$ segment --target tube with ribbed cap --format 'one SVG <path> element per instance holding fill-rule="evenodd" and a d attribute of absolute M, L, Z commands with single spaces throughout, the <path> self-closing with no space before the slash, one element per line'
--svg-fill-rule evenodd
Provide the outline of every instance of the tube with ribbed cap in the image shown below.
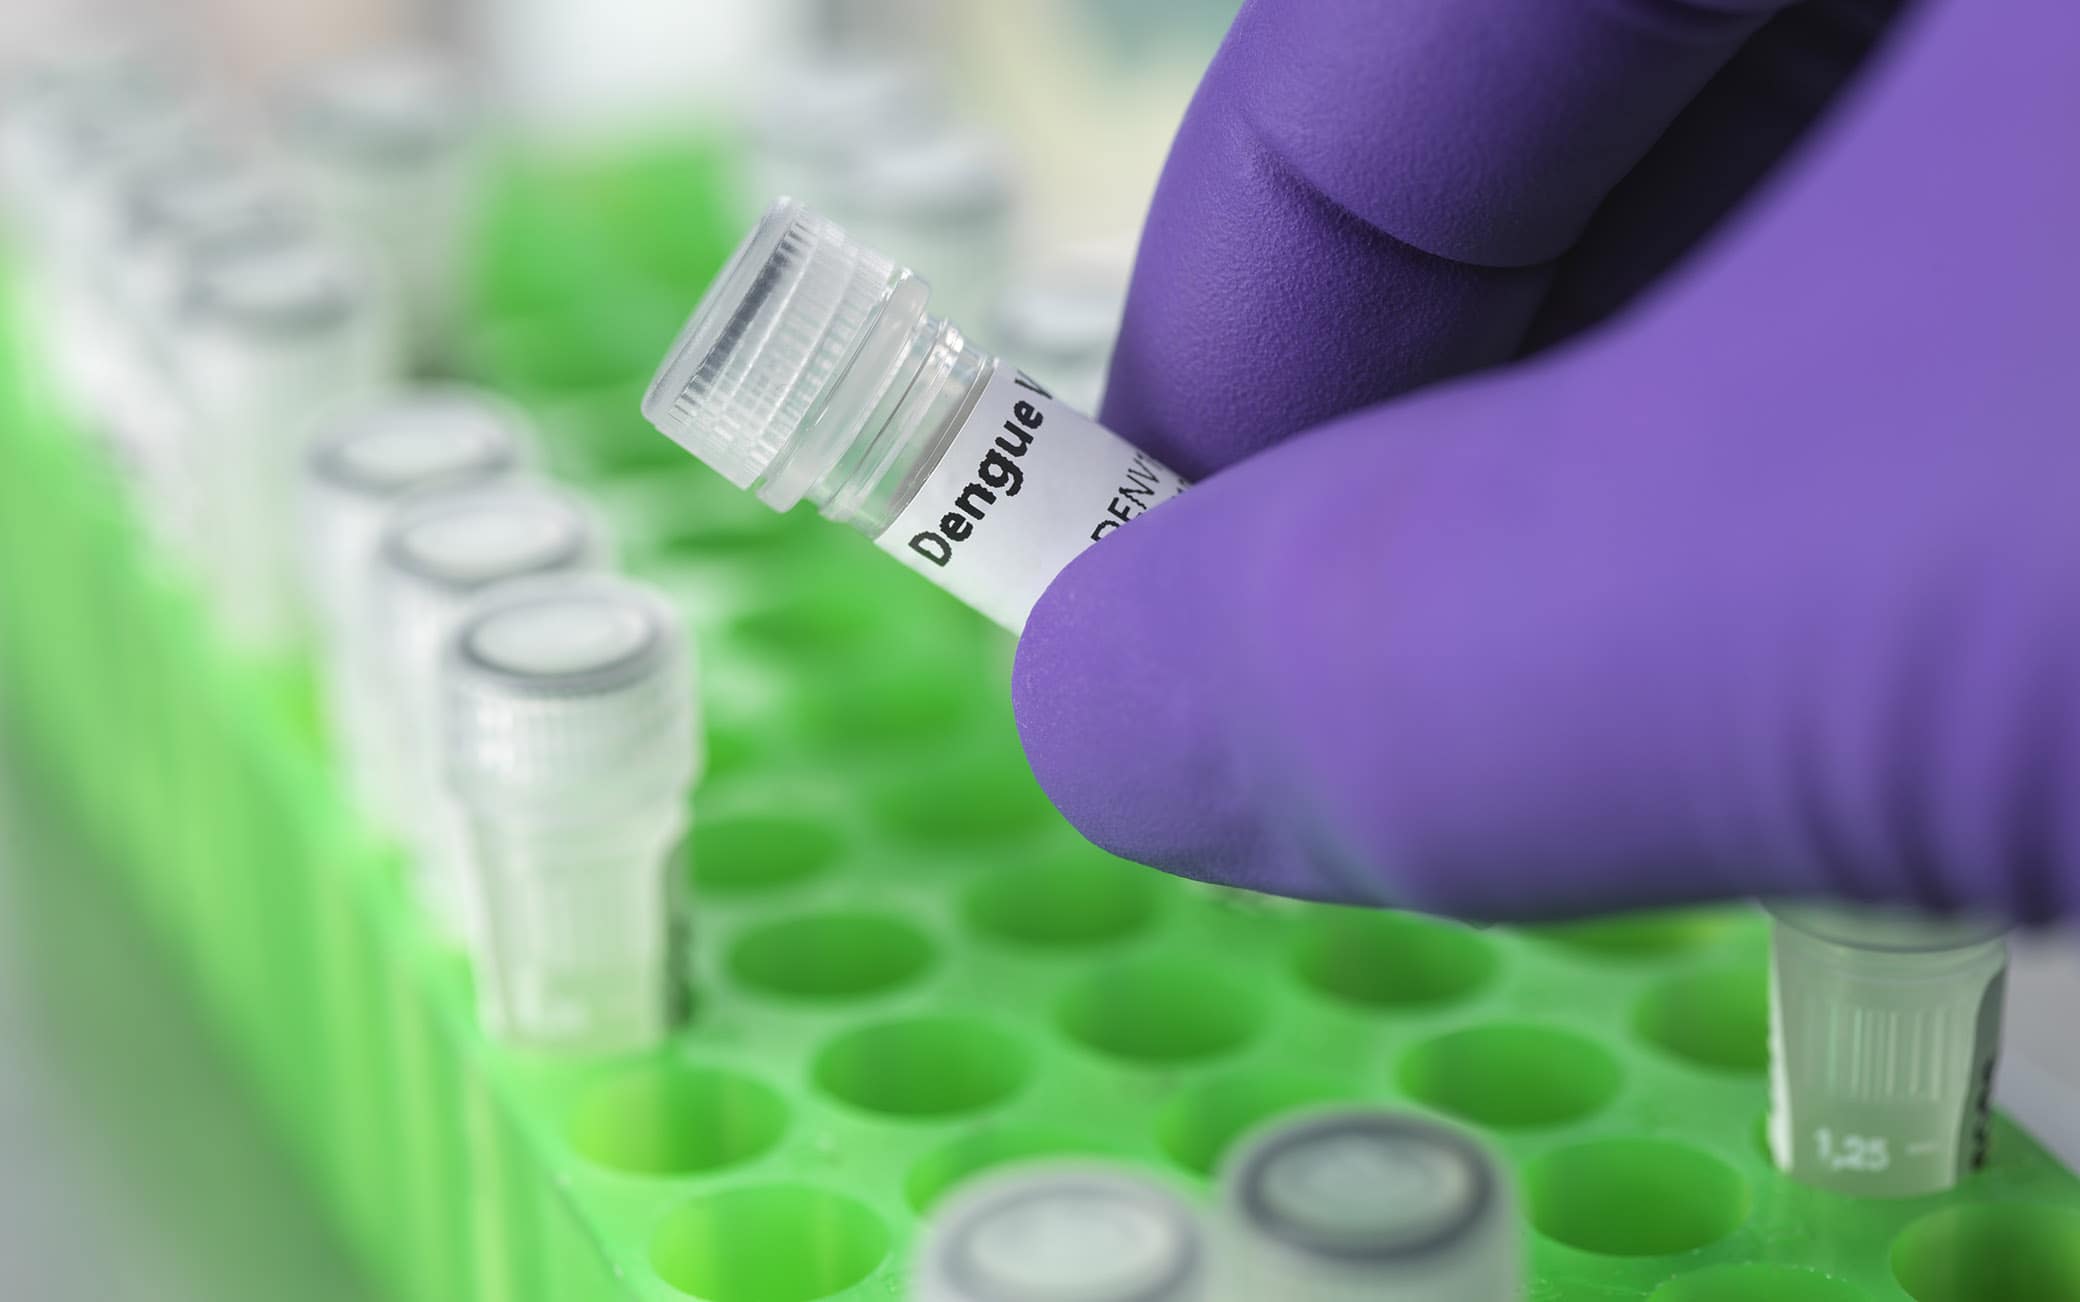
<path fill-rule="evenodd" d="M 192 555 L 195 489 L 187 480 L 180 449 L 196 435 L 190 428 L 195 417 L 177 371 L 178 317 L 182 292 L 194 267 L 217 265 L 226 256 L 294 223 L 300 211 L 266 168 L 227 141 L 204 136 L 185 149 L 139 166 L 127 181 L 104 272 L 111 347 L 119 353 L 118 380 L 106 406 L 115 437 L 137 465 L 148 520 L 179 554 Z"/>
<path fill-rule="evenodd" d="M 1981 918 L 1940 918 L 1893 908 L 1810 903 L 1772 903 L 1770 1147 L 1778 1168 L 1799 1181 L 1840 1193 L 1870 1197 L 1914 1197 L 1946 1191 L 1985 1162 L 1989 1140 L 1991 1095 L 1998 1055 L 2008 952 L 2003 925 Z"/>
<path fill-rule="evenodd" d="M 1251 1130 L 1220 1171 L 1219 1270 L 1222 1302 L 1251 1302 L 1274 1297 L 1287 1302 L 1491 1302 L 1522 1296 L 1520 1231 L 1509 1184 L 1496 1158 L 1466 1133 L 1426 1117 L 1371 1108 L 1339 1108 L 1304 1112 Z"/>
<path fill-rule="evenodd" d="M 508 1044 L 571 1054 L 636 1050 L 665 1038 L 685 1015 L 678 866 L 697 760 L 692 660 L 674 612 L 650 589 L 605 576 L 572 576 L 503 585 L 466 615 L 446 648 L 443 719 L 450 785 L 464 812 L 484 933 L 476 984 L 485 1030 Z"/>
<path fill-rule="evenodd" d="M 1199 1302 L 1209 1296 L 1208 1250 L 1196 1210 L 1169 1187 L 1140 1172 L 1088 1162 L 1047 1161 L 1022 1164 L 980 1178 L 954 1195 L 929 1218 L 920 1249 L 913 1295 L 920 1302 Z"/>
<path fill-rule="evenodd" d="M 301 509 L 304 592 L 321 662 L 328 729 L 358 805 L 385 828 L 401 836 L 412 804 L 388 732 L 387 646 L 366 617 L 379 540 L 392 515 L 417 493 L 484 482 L 512 473 L 532 459 L 533 434 L 519 410 L 486 392 L 459 384 L 404 388 L 344 411 L 327 424 L 305 455 Z"/>
<path fill-rule="evenodd" d="M 809 499 L 829 518 L 850 524 L 917 571 L 1015 631 L 1054 575 L 1086 547 L 1183 490 L 1179 477 L 1055 398 L 1043 384 L 975 348 L 954 323 L 928 313 L 931 291 L 921 279 L 794 200 L 782 199 L 769 209 L 714 282 L 677 338 L 643 401 L 644 414 L 657 428 L 731 480 L 781 511 Z"/>
<path fill-rule="evenodd" d="M 186 424 L 185 477 L 194 488 L 201 565 L 234 641 L 249 651 L 276 656 L 295 648 L 302 630 L 295 558 L 295 501 L 303 450 L 321 422 L 339 408 L 375 393 L 395 377 L 395 356 L 389 320 L 374 296 L 363 264 L 307 224 L 293 222 L 264 230 L 194 267 L 175 326 L 177 372 L 190 397 L 194 419 Z"/>
<path fill-rule="evenodd" d="M 604 563 L 607 549 L 603 528 L 589 509 L 570 494 L 528 477 L 511 477 L 484 484 L 423 493 L 393 515 L 378 546 L 365 617 L 386 689 L 380 697 L 388 720 L 386 768 L 399 777 L 403 837 L 410 851 L 414 893 L 444 936 L 474 949 L 483 930 L 476 912 L 461 812 L 448 793 L 439 726 L 441 650 L 474 600 L 503 582 L 590 570 Z"/>

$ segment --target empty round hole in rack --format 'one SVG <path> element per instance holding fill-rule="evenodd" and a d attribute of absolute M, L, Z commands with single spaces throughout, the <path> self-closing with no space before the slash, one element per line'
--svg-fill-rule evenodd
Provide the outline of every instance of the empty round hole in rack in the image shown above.
<path fill-rule="evenodd" d="M 1732 1233 L 1747 1217 L 1750 1193 L 1739 1175 L 1719 1158 L 1684 1143 L 1638 1137 L 1596 1140 L 1547 1153 L 1528 1166 L 1525 1181 L 1528 1208 L 1535 1227 L 1549 1238 L 1582 1251 L 1615 1256 L 1659 1256 L 1700 1249 Z"/>
<path fill-rule="evenodd" d="M 1164 1151 L 1183 1168 L 1201 1176 L 1212 1176 L 1235 1141 L 1256 1125 L 1304 1107 L 1358 1099 L 1358 1091 L 1352 1085 L 1284 1070 L 1266 1069 L 1233 1073 L 1204 1082 L 1174 1096 L 1157 1119 L 1157 1138 Z"/>
<path fill-rule="evenodd" d="M 1262 997 L 1211 960 L 1180 955 L 1142 957 L 1093 970 L 1072 987 L 1058 1007 L 1057 1022 L 1072 1039 L 1109 1057 L 1144 1065 L 1168 1065 L 1219 1056 L 1244 1044 L 1258 1032 L 1266 1016 Z"/>
<path fill-rule="evenodd" d="M 772 1148 L 788 1125 L 788 1107 L 775 1090 L 748 1076 L 716 1068 L 666 1062 L 633 1069 L 597 1082 L 584 1091 L 570 1115 L 569 1137 L 580 1154 L 600 1166 L 635 1174 L 667 1176 L 701 1173 L 744 1162 Z"/>
<path fill-rule="evenodd" d="M 1908 1225 L 1895 1240 L 1890 1258 L 1894 1277 L 1915 1302 L 1991 1302 L 1995 1299 L 2068 1302 L 2080 1298 L 2080 1207 L 2011 1202 L 1964 1205 L 1936 1212 Z"/>
<path fill-rule="evenodd" d="M 651 1240 L 651 1262 L 666 1284 L 706 1302 L 807 1302 L 845 1290 L 869 1277 L 888 1255 L 888 1231 L 870 1209 L 848 1197 L 807 1184 L 783 1183 L 730 1188 L 683 1202 L 663 1217 Z"/>
<path fill-rule="evenodd" d="M 986 936 L 1027 948 L 1056 950 L 1081 949 L 1113 942 L 1143 931 L 1154 918 L 1158 891 L 1150 869 L 1094 853 L 1069 855 L 1031 865 L 1003 868 L 976 881 L 963 899 L 963 915 L 969 926 Z"/>
<path fill-rule="evenodd" d="M 1760 958 L 1751 963 L 1715 966 L 1670 977 L 1652 988 L 1634 1011 L 1634 1027 L 1642 1037 L 1660 1049 L 1684 1061 L 1713 1070 L 1760 1074 L 1768 1065 L 1768 968 Z"/>
<path fill-rule="evenodd" d="M 1500 1130 L 1558 1125 L 1581 1119 L 1605 1107 L 1618 1092 L 1623 1074 L 1614 1056 L 1595 1041 L 1570 1031 L 1532 1024 L 1492 1024 L 1459 1029 L 1419 1043 L 1402 1058 L 1399 1074 L 1402 1087 L 1417 1100 L 1464 1120 Z"/>
<path fill-rule="evenodd" d="M 900 918 L 872 912 L 847 910 L 811 913 L 760 924 L 741 934 L 729 950 L 728 969 L 738 982 L 765 993 L 807 1000 L 830 1000 L 867 997 L 907 984 L 929 967 L 935 957 L 932 942 L 922 930 Z"/>
<path fill-rule="evenodd" d="M 1294 970 L 1309 987 L 1340 1002 L 1370 1009 L 1418 1009 L 1444 1006 L 1473 996 L 1492 978 L 1498 962 L 1492 943 L 1466 926 L 1410 914 L 1350 908 L 1311 909 L 1299 927 L 1293 957 Z"/>
<path fill-rule="evenodd" d="M 812 818 L 785 813 L 740 813 L 695 820 L 691 838 L 691 869 L 697 891 L 731 896 L 783 888 L 828 871 L 838 858 L 842 843 L 832 828 Z"/>
<path fill-rule="evenodd" d="M 966 1017 L 947 1015 L 906 1018 L 873 1024 L 841 1034 L 817 1053 L 812 1070 L 815 1082 L 826 1093 L 864 1111 L 900 1118 L 931 1119 L 977 1112 L 1004 1101 L 1024 1085 L 1032 1069 L 1031 1055 L 1020 1041 L 989 1023 Z"/>

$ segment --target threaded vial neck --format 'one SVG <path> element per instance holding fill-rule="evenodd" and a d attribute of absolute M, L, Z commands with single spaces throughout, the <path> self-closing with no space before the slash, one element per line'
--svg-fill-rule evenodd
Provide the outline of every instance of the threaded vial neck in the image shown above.
<path fill-rule="evenodd" d="M 759 486 L 762 498 L 781 510 L 793 505 L 858 431 L 845 418 L 856 402 L 834 402 L 840 390 L 868 377 L 853 375 L 899 290 L 904 311 L 922 319 L 924 288 L 905 268 L 851 240 L 843 229 L 794 200 L 780 199 L 767 211 L 710 288 L 679 335 L 644 400 L 643 412 L 653 425 L 743 489 Z"/>

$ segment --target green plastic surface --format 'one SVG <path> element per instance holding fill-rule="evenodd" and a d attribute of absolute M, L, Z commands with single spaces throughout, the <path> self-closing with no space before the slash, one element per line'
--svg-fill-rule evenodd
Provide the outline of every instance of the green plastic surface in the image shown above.
<path fill-rule="evenodd" d="M 898 1298 L 920 1212 L 973 1172 L 1024 1156 L 1095 1152 L 1202 1184 L 1234 1138 L 1256 1120 L 1321 1101 L 1363 1099 L 1438 1111 L 1484 1134 L 1519 1172 L 1535 1300 L 1990 1302 L 2080 1298 L 2080 1181 L 2003 1119 L 1986 1169 L 1946 1198 L 1862 1204 L 1777 1177 L 1763 1152 L 1766 930 L 1745 911 L 1621 919 L 1540 931 L 1472 929 L 1409 916 L 1287 904 L 1199 886 L 1119 863 L 1081 845 L 1032 785 L 1003 704 L 1010 647 L 992 628 L 839 527 L 768 513 L 641 426 L 635 400 L 665 344 L 738 231 L 713 152 L 659 149 L 633 160 L 512 169 L 482 239 L 469 364 L 542 418 L 555 471 L 597 496 L 620 534 L 626 568 L 675 596 L 699 640 L 712 768 L 694 803 L 695 1022 L 667 1049 L 627 1060 L 563 1061 L 509 1054 L 478 1036 L 464 964 L 435 945 L 402 895 L 396 853 L 355 826 L 329 768 L 303 669 L 241 660 L 222 647 L 189 581 L 148 543 L 99 451 L 57 418 L 42 387 L 33 322 L 15 321 L 0 430 L 0 667 L 13 742 L 53 781 L 185 960 L 197 996 L 238 1051 L 320 1195 L 381 1279 L 402 1299 L 767 1301 Z"/>

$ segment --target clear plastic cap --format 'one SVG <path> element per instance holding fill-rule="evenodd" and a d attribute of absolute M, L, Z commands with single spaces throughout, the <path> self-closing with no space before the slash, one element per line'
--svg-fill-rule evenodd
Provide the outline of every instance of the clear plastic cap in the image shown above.
<path fill-rule="evenodd" d="M 439 493 L 412 502 L 387 528 L 379 563 L 402 583 L 457 606 L 488 585 L 510 579 L 566 569 L 599 551 L 599 527 L 577 499 L 544 483 L 517 479 Z"/>
<path fill-rule="evenodd" d="M 654 800 L 689 784 L 697 764 L 691 656 L 674 613 L 653 590 L 615 577 L 589 575 L 551 578 L 497 588 L 466 616 L 447 647 L 445 672 L 448 769 L 457 792 L 485 818 L 566 823 L 598 817 L 602 811 Z"/>
<path fill-rule="evenodd" d="M 219 251 L 196 258 L 184 298 L 185 310 L 194 321 L 244 336 L 274 340 L 299 337 L 341 328 L 354 321 L 369 303 L 368 271 L 350 252 L 312 225 L 295 218 L 245 231 L 242 238 Z"/>
<path fill-rule="evenodd" d="M 928 1223 L 919 1270 L 918 1297 L 924 1302 L 1189 1302 L 1208 1295 L 1203 1235 L 1193 1209 L 1176 1194 L 1145 1176 L 1092 1163 L 1041 1162 L 1021 1165 L 979 1180 L 953 1197 Z"/>
<path fill-rule="evenodd" d="M 305 463 L 308 481 L 325 493 L 365 500 L 393 501 L 415 490 L 490 476 L 510 470 L 528 460 L 532 436 L 525 417 L 514 407 L 489 392 L 462 385 L 429 385 L 399 391 L 344 415 L 314 443 Z"/>
<path fill-rule="evenodd" d="M 1232 1272 L 1258 1288 L 1279 1280 L 1279 1295 L 1300 1302 L 1331 1302 L 1383 1295 L 1379 1289 L 1446 1302 L 1483 1302 L 1517 1295 L 1516 1227 L 1507 1184 L 1496 1161 L 1468 1135 L 1425 1117 L 1370 1108 L 1332 1108 L 1275 1121 L 1252 1132 L 1221 1172 L 1222 1204 L 1230 1232 L 1223 1240 Z"/>
<path fill-rule="evenodd" d="M 643 413 L 654 426 L 743 489 L 780 476 L 797 443 L 826 413 L 826 406 L 895 294 L 906 289 L 907 307 L 921 319 L 926 288 L 903 267 L 850 239 L 842 227 L 785 197 L 769 208 L 708 290 L 673 344 L 643 401 Z M 797 485 L 791 495 L 761 493 L 776 506 L 791 506 L 801 495 Z M 786 475 L 798 485 L 804 473 Z"/>

